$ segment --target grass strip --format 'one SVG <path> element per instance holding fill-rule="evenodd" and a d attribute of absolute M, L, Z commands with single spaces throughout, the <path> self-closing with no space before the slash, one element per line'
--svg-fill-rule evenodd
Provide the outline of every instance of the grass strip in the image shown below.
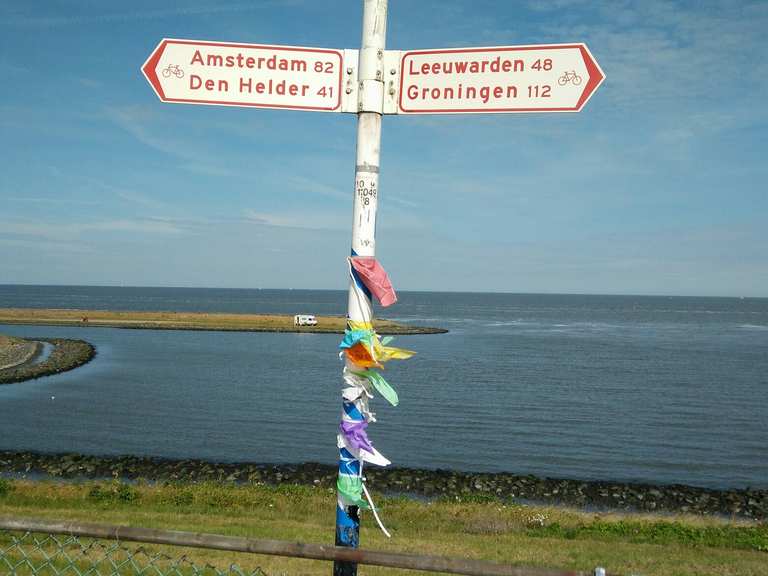
<path fill-rule="evenodd" d="M 512 564 L 591 570 L 599 564 L 619 573 L 671 575 L 690 574 L 765 575 L 768 564 L 768 524 L 708 517 L 594 514 L 559 508 L 503 504 L 498 502 L 473 503 L 449 501 L 420 502 L 404 498 L 376 496 L 377 506 L 395 538 L 388 540 L 377 530 L 370 516 L 364 516 L 361 538 L 364 548 L 475 558 Z M 0 514 L 7 515 L 99 522 L 331 544 L 333 540 L 335 492 L 327 487 L 244 485 L 214 482 L 161 484 L 109 482 L 62 483 L 0 480 Z M 263 557 L 237 557 L 241 566 L 260 566 L 273 573 L 327 574 L 329 565 L 319 562 Z M 201 561 L 233 561 L 229 556 L 211 551 L 183 550 L 191 558 Z M 365 574 L 402 573 L 365 567 Z"/>

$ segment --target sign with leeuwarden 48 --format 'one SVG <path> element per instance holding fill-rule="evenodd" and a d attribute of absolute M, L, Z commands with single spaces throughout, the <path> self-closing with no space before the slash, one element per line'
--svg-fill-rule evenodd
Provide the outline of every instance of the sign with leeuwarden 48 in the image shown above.
<path fill-rule="evenodd" d="M 323 111 L 340 111 L 343 53 L 337 50 L 288 46 L 277 46 L 186 40 L 163 39 L 143 65 L 142 71 L 161 100 L 167 102 Z"/>
<path fill-rule="evenodd" d="M 580 110 L 605 77 L 585 44 L 563 44 L 410 51 L 402 52 L 399 98 L 397 114 L 454 113 L 566 112 Z"/>

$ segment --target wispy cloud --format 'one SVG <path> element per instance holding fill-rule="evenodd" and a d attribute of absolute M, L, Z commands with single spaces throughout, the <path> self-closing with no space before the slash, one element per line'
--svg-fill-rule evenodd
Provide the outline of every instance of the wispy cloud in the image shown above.
<path fill-rule="evenodd" d="M 420 204 L 414 201 L 407 199 L 401 197 L 387 192 L 386 195 L 382 196 L 383 199 L 382 202 L 391 202 L 406 208 L 416 208 L 420 206 Z"/>
<path fill-rule="evenodd" d="M 177 8 L 144 10 L 138 9 L 130 11 L 101 14 L 96 13 L 56 15 L 43 15 L 35 13 L 13 12 L 6 10 L 5 25 L 23 28 L 56 28 L 81 25 L 102 24 L 156 20 L 188 16 L 204 16 L 218 14 L 254 11 L 257 7 L 252 3 L 232 3 L 228 4 L 200 6 L 190 6 Z"/>
<path fill-rule="evenodd" d="M 185 227 L 171 220 L 159 218 L 138 218 L 136 219 L 115 219 L 97 220 L 86 222 L 60 224 L 62 223 L 21 220 L 12 220 L 0 221 L 0 236 L 8 238 L 19 237 L 30 237 L 54 241 L 78 239 L 95 232 L 130 232 L 144 234 L 176 235 L 186 233 Z"/>
<path fill-rule="evenodd" d="M 4 56 L 0 56 L 0 70 L 5 74 L 24 74 L 30 72 L 30 69 L 15 62 L 8 59 L 7 56 L 3 55 Z"/>
<path fill-rule="evenodd" d="M 178 169 L 197 174 L 201 174 L 206 176 L 221 177 L 229 177 L 234 175 L 233 170 L 221 166 L 208 163 L 203 163 L 196 161 L 194 162 L 182 163 L 178 165 Z"/>
<path fill-rule="evenodd" d="M 148 196 L 133 191 L 125 190 L 120 190 L 115 192 L 118 198 L 132 204 L 152 209 L 167 209 L 168 205 L 164 202 L 162 202 Z"/>
<path fill-rule="evenodd" d="M 352 192 L 346 193 L 331 185 L 325 184 L 316 179 L 297 175 L 292 175 L 285 178 L 285 184 L 292 189 L 310 195 L 316 194 L 339 200 L 350 201 L 352 197 Z"/>
<path fill-rule="evenodd" d="M 68 198 L 48 196 L 8 196 L 3 198 L 9 202 L 27 203 L 31 204 L 50 205 L 65 205 L 88 206 L 96 206 L 102 203 L 97 201 L 83 200 Z"/>
<path fill-rule="evenodd" d="M 734 4 L 732 9 L 707 9 L 693 10 L 679 3 L 662 0 L 651 0 L 646 2 L 614 2 L 597 5 L 594 20 L 544 27 L 549 38 L 561 38 L 572 36 L 586 40 L 605 69 L 607 76 L 603 98 L 609 98 L 623 110 L 655 108 L 660 117 L 669 117 L 683 112 L 686 124 L 691 115 L 731 101 L 754 98 L 768 90 L 765 59 L 755 59 L 754 52 L 747 47 L 764 45 L 765 30 L 768 26 L 768 5 L 764 2 L 749 2 Z"/>
<path fill-rule="evenodd" d="M 232 170 L 210 161 L 212 154 L 204 148 L 190 141 L 175 137 L 167 132 L 162 133 L 152 125 L 160 125 L 159 115 L 155 108 L 138 105 L 119 107 L 106 107 L 105 112 L 109 119 L 132 136 L 141 143 L 155 150 L 184 161 L 178 165 L 185 169 L 221 176 L 232 176 Z"/>
<path fill-rule="evenodd" d="M 112 220 L 83 224 L 79 225 L 81 232 L 94 231 L 119 232 L 134 232 L 142 234 L 161 234 L 165 235 L 170 234 L 174 235 L 178 234 L 182 234 L 187 231 L 175 222 L 166 219 L 154 218 L 148 218 L 144 219 L 134 219 Z"/>
<path fill-rule="evenodd" d="M 83 243 L 77 243 L 39 239 L 2 238 L 0 235 L 0 246 L 11 248 L 18 248 L 28 250 L 42 250 L 48 253 L 53 253 L 62 252 L 76 254 L 93 254 L 98 251 L 91 246 Z"/>
<path fill-rule="evenodd" d="M 348 216 L 335 213 L 325 213 L 310 211 L 287 213 L 276 213 L 262 212 L 247 208 L 244 212 L 244 220 L 249 223 L 272 227 L 301 229 L 306 230 L 344 230 L 350 227 Z"/>
<path fill-rule="evenodd" d="M 167 135 L 159 136 L 154 134 L 147 125 L 158 118 L 156 109 L 148 106 L 134 105 L 121 107 L 107 107 L 105 110 L 108 118 L 121 128 L 133 136 L 140 142 L 154 149 L 167 154 L 189 159 L 192 155 L 185 148 L 179 145 Z"/>
<path fill-rule="evenodd" d="M 587 3 L 586 0 L 547 0 L 546 2 L 536 1 L 526 3 L 528 9 L 537 12 L 559 12 L 565 9 L 570 9 L 580 5 Z"/>
<path fill-rule="evenodd" d="M 101 88 L 104 86 L 103 82 L 92 78 L 83 77 L 79 77 L 75 79 L 84 87 L 92 89 L 97 88 Z"/>

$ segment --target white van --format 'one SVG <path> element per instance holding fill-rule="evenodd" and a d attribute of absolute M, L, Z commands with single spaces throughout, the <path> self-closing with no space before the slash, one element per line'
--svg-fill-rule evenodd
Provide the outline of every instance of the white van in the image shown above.
<path fill-rule="evenodd" d="M 294 326 L 317 326 L 317 321 L 315 315 L 294 315 Z"/>

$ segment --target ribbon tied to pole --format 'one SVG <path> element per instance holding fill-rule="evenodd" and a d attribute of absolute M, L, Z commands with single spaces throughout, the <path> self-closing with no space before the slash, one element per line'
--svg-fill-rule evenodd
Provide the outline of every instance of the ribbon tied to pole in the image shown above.
<path fill-rule="evenodd" d="M 348 362 L 343 372 L 345 387 L 342 391 L 343 403 L 342 419 L 339 427 L 338 446 L 340 451 L 338 489 L 339 506 L 357 506 L 362 509 L 370 508 L 383 532 L 389 535 L 379 518 L 368 491 L 365 487 L 362 473 L 363 461 L 385 467 L 391 462 L 376 450 L 367 433 L 368 424 L 377 420 L 368 403 L 374 396 L 374 390 L 393 406 L 397 406 L 399 402 L 398 394 L 380 373 L 385 363 L 393 359 L 400 360 L 412 357 L 416 352 L 388 345 L 394 340 L 389 336 L 382 338 L 375 332 L 371 318 L 365 318 L 361 321 L 348 320 L 344 336 L 339 346 L 340 356 Z M 383 307 L 396 303 L 397 297 L 386 272 L 375 258 L 354 256 L 348 259 L 349 269 L 356 298 L 368 300 L 369 292 L 377 298 Z M 370 310 L 369 306 L 363 309 Z"/>

